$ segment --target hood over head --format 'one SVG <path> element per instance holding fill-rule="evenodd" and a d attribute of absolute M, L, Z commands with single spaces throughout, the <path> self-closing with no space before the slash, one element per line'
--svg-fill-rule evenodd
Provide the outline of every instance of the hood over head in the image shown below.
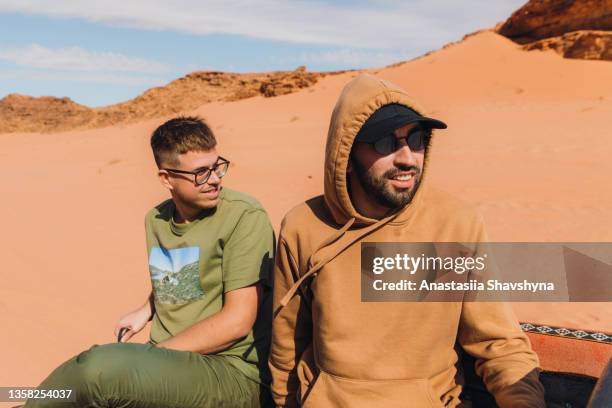
<path fill-rule="evenodd" d="M 404 90 L 391 83 L 367 74 L 362 74 L 350 81 L 344 88 L 333 111 L 326 145 L 324 183 L 324 200 L 336 223 L 342 226 L 318 245 L 311 254 L 308 261 L 308 269 L 284 295 L 275 314 L 290 301 L 300 286 L 310 278 L 315 276 L 324 266 L 347 248 L 356 243 L 366 236 L 387 224 L 401 218 L 409 212 L 403 211 L 420 199 L 423 188 L 423 180 L 411 203 L 402 209 L 380 220 L 368 218 L 357 212 L 352 203 L 348 192 L 346 171 L 353 142 L 361 127 L 372 114 L 384 105 L 395 103 L 406 106 L 420 115 L 424 116 L 421 108 L 410 100 Z M 353 225 L 361 226 L 357 230 L 347 234 Z"/>
<path fill-rule="evenodd" d="M 336 223 L 344 225 L 353 218 L 356 225 L 370 225 L 378 222 L 379 220 L 369 218 L 362 215 L 354 208 L 349 195 L 347 184 L 347 167 L 350 154 L 355 138 L 362 126 L 373 113 L 383 106 L 389 104 L 398 104 L 403 105 L 415 111 L 419 114 L 425 116 L 423 109 L 410 99 L 406 92 L 397 85 L 368 74 L 361 74 L 349 82 L 344 88 L 332 113 L 326 146 L 324 177 L 324 194 L 325 202 Z M 424 172 L 423 168 L 421 184 L 419 190 L 423 190 Z M 420 195 L 418 191 L 413 200 L 417 200 Z"/>

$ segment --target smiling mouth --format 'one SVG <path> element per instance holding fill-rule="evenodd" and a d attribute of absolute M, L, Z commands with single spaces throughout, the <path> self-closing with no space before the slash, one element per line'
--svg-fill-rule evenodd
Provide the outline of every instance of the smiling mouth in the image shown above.
<path fill-rule="evenodd" d="M 403 181 L 409 181 L 413 179 L 414 177 L 414 173 L 405 173 L 401 174 L 396 174 L 395 176 L 391 177 L 392 180 Z"/>

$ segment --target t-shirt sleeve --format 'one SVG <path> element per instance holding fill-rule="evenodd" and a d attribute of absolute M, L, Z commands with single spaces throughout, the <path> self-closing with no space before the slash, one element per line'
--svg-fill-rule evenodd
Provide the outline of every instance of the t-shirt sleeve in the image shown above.
<path fill-rule="evenodd" d="M 144 226 L 146 242 L 147 252 L 147 257 L 150 248 L 155 245 L 154 240 L 154 232 L 152 226 L 152 221 L 151 223 L 152 215 L 150 210 L 145 216 L 144 219 Z"/>
<path fill-rule="evenodd" d="M 223 279 L 224 293 L 254 284 L 261 281 L 267 286 L 271 286 L 271 270 L 273 266 L 274 248 L 274 233 L 266 212 L 260 209 L 248 210 L 243 214 L 223 250 Z"/>

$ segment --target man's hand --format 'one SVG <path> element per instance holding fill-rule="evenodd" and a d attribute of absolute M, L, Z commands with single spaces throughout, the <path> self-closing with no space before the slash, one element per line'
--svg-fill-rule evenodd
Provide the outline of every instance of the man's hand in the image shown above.
<path fill-rule="evenodd" d="M 217 352 L 227 348 L 237 341 L 247 336 L 251 330 L 255 322 L 259 305 L 263 296 L 263 285 L 259 283 L 254 285 L 230 291 L 225 294 L 223 307 L 221 311 L 199 322 L 179 333 L 175 336 L 157 344 L 157 347 L 186 351 L 190 351 L 205 354 Z"/>
<path fill-rule="evenodd" d="M 118 322 L 115 328 L 115 336 L 117 336 L 122 328 L 126 328 L 129 329 L 123 336 L 120 341 L 122 342 L 126 342 L 133 336 L 144 328 L 149 320 L 151 320 L 153 309 L 151 300 L 151 296 L 146 303 L 138 309 L 122 317 Z"/>

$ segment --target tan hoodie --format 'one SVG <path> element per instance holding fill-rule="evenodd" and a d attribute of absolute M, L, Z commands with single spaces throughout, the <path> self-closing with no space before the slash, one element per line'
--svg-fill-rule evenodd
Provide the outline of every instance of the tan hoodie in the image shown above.
<path fill-rule="evenodd" d="M 399 87 L 369 75 L 359 75 L 345 87 L 332 114 L 326 149 L 324 183 L 324 196 L 316 197 L 289 211 L 281 226 L 275 271 L 273 335 L 270 362 L 273 379 L 272 390 L 276 404 L 280 406 L 371 408 L 376 407 L 454 407 L 459 404 L 458 363 L 457 343 L 476 358 L 476 370 L 501 407 L 543 407 L 543 389 L 537 378 L 538 360 L 509 306 L 503 303 L 463 302 L 361 302 L 360 242 L 479 242 L 486 239 L 482 219 L 469 207 L 447 195 L 429 188 L 423 181 L 412 202 L 393 215 L 382 220 L 370 219 L 356 212 L 347 190 L 347 163 L 354 139 L 361 126 L 372 113 L 385 104 L 400 103 L 424 114 Z"/>

